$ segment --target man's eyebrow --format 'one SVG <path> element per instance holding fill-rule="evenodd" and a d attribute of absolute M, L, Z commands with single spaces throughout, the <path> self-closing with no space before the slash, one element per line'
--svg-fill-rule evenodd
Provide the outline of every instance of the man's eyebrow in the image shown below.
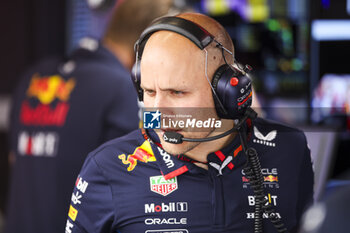
<path fill-rule="evenodd" d="M 186 89 L 182 87 L 177 87 L 179 88 L 158 88 L 162 91 L 171 91 L 169 92 L 183 91 Z M 146 91 L 153 91 L 153 89 L 151 88 L 143 87 L 145 86 L 141 85 L 141 88 Z"/>
<path fill-rule="evenodd" d="M 148 88 L 141 84 L 141 86 L 140 84 L 141 89 L 146 90 L 153 90 L 149 88 Z"/>
<path fill-rule="evenodd" d="M 161 91 L 170 91 L 171 92 L 182 91 L 185 89 L 180 87 L 178 88 L 160 88 Z"/>

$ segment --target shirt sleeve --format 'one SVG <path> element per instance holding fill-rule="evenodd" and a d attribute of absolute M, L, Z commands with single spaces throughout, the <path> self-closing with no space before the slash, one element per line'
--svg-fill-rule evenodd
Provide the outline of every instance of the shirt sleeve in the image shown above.
<path fill-rule="evenodd" d="M 112 201 L 112 193 L 111 188 L 104 176 L 102 171 L 96 162 L 93 156 L 89 156 L 85 162 L 80 173 L 77 178 L 71 198 L 65 232 L 68 233 L 72 233 L 89 232 L 87 233 L 111 232 L 114 216 Z"/>

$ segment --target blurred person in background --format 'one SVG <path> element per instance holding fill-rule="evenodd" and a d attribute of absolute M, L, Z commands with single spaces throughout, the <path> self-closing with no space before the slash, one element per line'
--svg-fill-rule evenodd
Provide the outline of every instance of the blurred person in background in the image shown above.
<path fill-rule="evenodd" d="M 138 127 L 139 120 L 138 113 L 137 98 L 130 80 L 130 71 L 135 60 L 133 46 L 142 31 L 156 18 L 168 13 L 172 6 L 172 0 L 124 0 L 118 4 L 101 41 L 91 38 L 83 38 L 79 44 L 79 48 L 72 52 L 68 59 L 54 58 L 45 59 L 32 67 L 25 72 L 14 94 L 11 115 L 10 135 L 11 151 L 9 158 L 12 167 L 11 180 L 6 217 L 5 228 L 5 233 L 53 233 L 64 232 L 69 203 L 71 199 L 71 189 L 74 184 L 80 185 L 80 180 L 75 180 L 87 153 L 102 143 L 110 139 L 121 136 Z"/>

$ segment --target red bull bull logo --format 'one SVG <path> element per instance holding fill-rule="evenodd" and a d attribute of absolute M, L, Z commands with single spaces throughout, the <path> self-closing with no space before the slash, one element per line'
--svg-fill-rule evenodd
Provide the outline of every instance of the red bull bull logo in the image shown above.
<path fill-rule="evenodd" d="M 127 156 L 124 154 L 119 155 L 118 158 L 123 161 L 122 162 L 123 164 L 128 165 L 127 170 L 128 171 L 133 171 L 137 164 L 137 161 L 140 161 L 145 163 L 157 161 L 153 153 L 150 143 L 147 141 L 145 141 L 142 145 L 138 147 L 134 150 L 133 154 L 130 154 Z"/>
<path fill-rule="evenodd" d="M 68 100 L 71 93 L 75 86 L 75 80 L 72 78 L 66 81 L 59 75 L 55 75 L 51 76 L 41 77 L 37 74 L 34 74 L 30 83 L 29 87 L 27 91 L 27 96 L 32 97 L 36 97 L 43 104 L 49 104 L 57 98 L 58 99 L 65 102 Z"/>
<path fill-rule="evenodd" d="M 269 175 L 270 176 L 265 176 L 264 179 L 264 181 L 273 182 L 278 182 L 278 177 L 277 176 Z"/>

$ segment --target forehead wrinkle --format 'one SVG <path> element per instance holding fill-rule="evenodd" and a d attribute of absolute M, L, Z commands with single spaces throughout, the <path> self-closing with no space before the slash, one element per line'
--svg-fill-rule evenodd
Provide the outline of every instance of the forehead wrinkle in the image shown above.
<path fill-rule="evenodd" d="M 145 62 L 149 65 L 159 66 L 160 68 L 165 66 L 170 68 L 175 67 L 174 72 L 181 73 L 181 67 L 189 68 L 194 69 L 204 69 L 204 55 L 200 49 L 188 39 L 179 34 L 172 32 L 164 31 L 160 31 L 155 33 L 150 37 L 145 46 L 144 52 L 141 59 L 141 68 L 147 69 L 143 66 Z"/>
<path fill-rule="evenodd" d="M 146 43 L 142 57 L 150 51 L 148 50 L 153 50 L 162 48 L 172 53 L 172 55 L 189 55 L 193 56 L 193 53 L 197 53 L 201 50 L 191 41 L 187 38 L 177 33 L 170 31 L 159 31 L 152 34 Z"/>

